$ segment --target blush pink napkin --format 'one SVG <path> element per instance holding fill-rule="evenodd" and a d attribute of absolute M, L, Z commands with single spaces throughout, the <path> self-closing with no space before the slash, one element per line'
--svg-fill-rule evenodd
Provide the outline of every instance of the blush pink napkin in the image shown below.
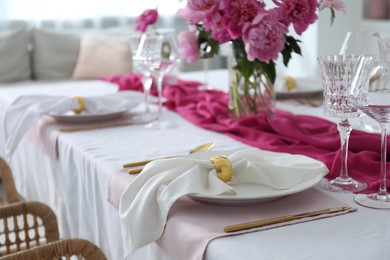
<path fill-rule="evenodd" d="M 164 95 L 167 99 L 165 106 L 171 110 L 175 111 L 192 123 L 203 128 L 223 133 L 246 144 L 266 150 L 296 154 L 303 154 L 324 162 L 330 171 L 326 178 L 333 178 L 339 176 L 340 166 L 340 138 L 336 125 L 329 121 L 313 116 L 295 115 L 289 112 L 278 110 L 272 119 L 265 114 L 250 116 L 240 119 L 234 119 L 229 117 L 227 93 L 216 90 L 199 90 L 200 82 L 178 80 L 164 89 Z M 379 187 L 380 155 L 380 135 L 367 133 L 361 131 L 353 130 L 351 134 L 348 159 L 350 176 L 366 181 L 369 185 L 365 192 L 377 191 Z M 131 84 L 126 85 L 126 76 L 119 76 L 104 79 L 116 83 L 121 83 L 123 89 L 136 89 Z M 390 175 L 387 182 L 390 189 Z"/>

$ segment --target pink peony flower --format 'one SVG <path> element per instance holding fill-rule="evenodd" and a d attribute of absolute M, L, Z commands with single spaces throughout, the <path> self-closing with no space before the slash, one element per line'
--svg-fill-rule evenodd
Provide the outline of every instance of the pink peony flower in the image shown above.
<path fill-rule="evenodd" d="M 136 20 L 136 30 L 140 32 L 144 33 L 149 25 L 155 24 L 158 18 L 158 13 L 157 8 L 155 9 L 149 9 L 144 11 Z"/>
<path fill-rule="evenodd" d="M 232 38 L 228 32 L 225 25 L 223 23 L 223 19 L 226 14 L 225 12 L 222 4 L 220 4 L 218 8 L 219 9 L 215 9 L 204 19 L 203 28 L 211 31 L 211 38 L 218 41 L 218 42 L 223 43 L 230 41 Z"/>
<path fill-rule="evenodd" d="M 213 8 L 219 1 L 220 0 L 187 0 L 187 6 L 191 9 L 197 11 L 202 11 L 204 12 L 209 10 Z"/>
<path fill-rule="evenodd" d="M 206 17 L 207 13 L 205 12 L 200 11 L 196 11 L 191 9 L 186 6 L 185 8 L 179 9 L 177 13 L 179 17 L 183 18 L 184 19 L 193 24 L 195 24 L 201 21 Z"/>
<path fill-rule="evenodd" d="M 321 10 L 325 8 L 331 8 L 341 12 L 344 14 L 346 13 L 346 8 L 344 2 L 341 0 L 322 0 L 320 4 L 319 9 Z"/>
<path fill-rule="evenodd" d="M 256 0 L 224 0 L 225 4 L 224 5 L 225 14 L 224 16 L 223 23 L 226 27 L 226 28 L 232 39 L 238 39 L 242 34 L 242 28 L 245 23 L 253 21 L 254 17 L 260 12 L 264 10 L 265 4 Z"/>
<path fill-rule="evenodd" d="M 185 32 L 183 31 L 178 35 L 180 56 L 190 63 L 194 63 L 199 60 L 200 52 L 198 44 L 198 37 L 197 32 L 194 31 L 190 32 Z"/>
<path fill-rule="evenodd" d="M 260 60 L 268 63 L 272 59 L 277 59 L 279 53 L 284 49 L 285 41 L 285 35 L 288 31 L 288 29 L 284 24 L 279 22 L 279 19 L 277 13 L 271 10 L 269 11 L 265 11 L 260 14 L 256 16 L 252 23 L 246 23 L 243 28 L 243 39 L 248 60 L 252 61 L 256 58 Z"/>
<path fill-rule="evenodd" d="M 277 0 L 273 0 L 274 3 L 280 7 L 276 10 L 283 16 L 283 20 L 287 26 L 293 24 L 294 29 L 296 33 L 300 35 L 307 29 L 309 25 L 314 23 L 318 17 L 316 13 L 317 4 L 317 0 L 285 0 L 281 2 Z"/>
<path fill-rule="evenodd" d="M 185 7 L 181 9 L 177 12 L 179 16 L 180 17 L 190 22 L 191 23 L 195 24 L 201 21 L 207 17 L 208 16 L 212 15 L 213 12 L 217 10 L 220 4 L 219 5 L 220 0 L 188 0 L 187 3 L 186 7 Z"/>

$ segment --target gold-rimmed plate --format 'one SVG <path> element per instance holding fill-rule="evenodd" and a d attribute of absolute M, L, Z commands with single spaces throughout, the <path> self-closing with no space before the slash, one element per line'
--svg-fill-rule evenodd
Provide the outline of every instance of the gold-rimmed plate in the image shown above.
<path fill-rule="evenodd" d="M 58 114 L 52 113 L 50 114 L 56 121 L 64 123 L 87 123 L 103 121 L 115 119 L 120 117 L 127 111 L 125 110 L 121 110 L 119 111 L 111 112 L 107 113 L 95 114 L 87 114 L 85 113 L 77 114 L 72 111 L 67 112 L 62 114 Z"/>

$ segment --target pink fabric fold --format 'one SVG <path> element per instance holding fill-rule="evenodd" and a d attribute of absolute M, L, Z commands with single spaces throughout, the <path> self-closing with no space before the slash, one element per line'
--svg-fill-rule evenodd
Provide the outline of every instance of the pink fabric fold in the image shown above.
<path fill-rule="evenodd" d="M 303 115 L 295 115 L 286 111 L 278 110 L 273 118 L 263 114 L 250 116 L 240 119 L 229 118 L 228 101 L 228 94 L 218 90 L 199 90 L 200 82 L 178 80 L 174 83 L 164 88 L 164 95 L 167 99 L 165 106 L 171 110 L 175 111 L 187 120 L 200 127 L 222 133 L 242 142 L 261 149 L 279 152 L 286 152 L 294 154 L 303 154 L 324 162 L 330 171 L 327 177 L 331 179 L 337 177 L 340 171 L 340 139 L 336 124 L 318 117 Z M 350 176 L 367 182 L 369 186 L 364 192 L 371 192 L 379 190 L 380 154 L 380 135 L 353 130 L 350 137 L 348 164 Z M 120 82 L 121 76 L 109 81 L 116 83 Z M 390 175 L 387 182 L 390 189 Z M 129 84 L 126 89 L 134 89 Z"/>

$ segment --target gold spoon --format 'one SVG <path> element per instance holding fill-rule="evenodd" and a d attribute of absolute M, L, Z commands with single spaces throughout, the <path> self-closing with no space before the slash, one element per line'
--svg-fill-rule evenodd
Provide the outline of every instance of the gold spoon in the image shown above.
<path fill-rule="evenodd" d="M 215 143 L 214 142 L 210 142 L 199 146 L 191 150 L 189 153 L 190 154 L 198 152 L 202 152 L 211 150 L 215 145 Z M 124 168 L 140 166 L 144 165 L 156 159 L 151 159 L 153 160 L 147 160 L 130 163 L 124 164 L 123 167 Z M 136 168 L 138 169 L 129 170 L 129 173 L 132 174 L 136 174 L 143 170 L 141 169 L 143 168 Z M 169 157 L 164 157 L 167 158 L 171 158 Z M 162 159 L 161 157 L 160 159 Z"/>

